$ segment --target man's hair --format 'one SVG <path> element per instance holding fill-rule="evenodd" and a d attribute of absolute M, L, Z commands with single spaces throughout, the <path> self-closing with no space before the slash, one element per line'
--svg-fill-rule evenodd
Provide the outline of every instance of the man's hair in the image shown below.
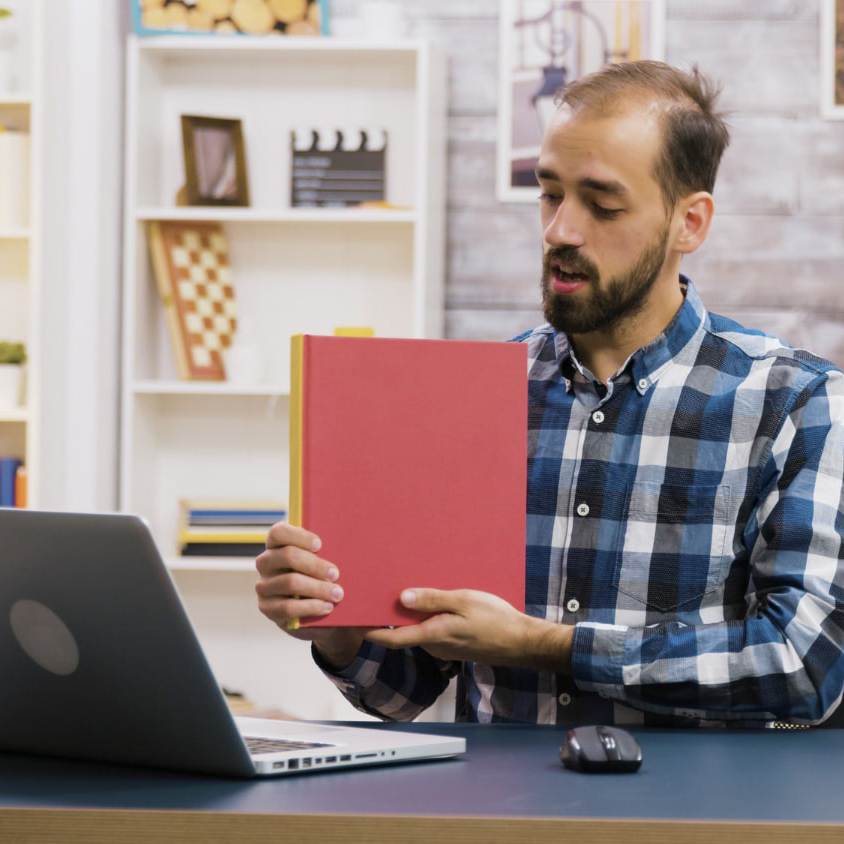
<path fill-rule="evenodd" d="M 662 148 L 657 156 L 654 175 L 660 185 L 667 208 L 672 208 L 679 198 L 697 191 L 713 191 L 720 159 L 729 142 L 729 131 L 722 114 L 714 110 L 720 91 L 695 65 L 687 73 L 662 62 L 645 60 L 610 64 L 593 73 L 574 80 L 558 94 L 558 103 L 567 105 L 574 111 L 587 110 L 602 113 L 627 112 L 639 105 L 643 107 L 657 106 L 661 112 Z"/>

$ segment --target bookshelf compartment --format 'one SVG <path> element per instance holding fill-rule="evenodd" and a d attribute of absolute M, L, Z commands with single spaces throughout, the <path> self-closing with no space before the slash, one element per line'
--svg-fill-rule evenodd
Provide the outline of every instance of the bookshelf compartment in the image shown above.
<path fill-rule="evenodd" d="M 129 37 L 127 69 L 120 468 L 119 508 L 146 517 L 220 682 L 238 687 L 254 700 L 283 706 L 291 696 L 290 678 L 266 668 L 281 654 L 286 666 L 294 651 L 301 657 L 294 669 L 298 712 L 304 717 L 360 717 L 328 685 L 312 663 L 306 644 L 285 637 L 256 610 L 254 591 L 254 558 L 178 557 L 177 552 L 178 499 L 191 497 L 288 499 L 290 336 L 296 333 L 331 334 L 337 326 L 370 326 L 378 336 L 442 336 L 445 203 L 445 129 L 447 80 L 445 62 L 432 46 L 419 40 L 391 44 L 351 43 L 328 37 L 308 39 Z M 252 383 L 180 381 L 148 252 L 145 223 L 150 220 L 221 222 L 227 240 L 240 325 L 235 340 L 257 346 L 262 376 Z M 386 203 L 362 208 L 294 208 L 290 207 L 291 130 L 326 126 L 357 129 L 372 127 L 387 130 Z M 176 197 L 184 181 L 180 114 L 239 118 L 243 123 L 251 205 L 247 207 L 179 206 Z M 251 664 L 243 655 L 261 653 Z M 244 624 L 229 623 L 236 613 Z"/>

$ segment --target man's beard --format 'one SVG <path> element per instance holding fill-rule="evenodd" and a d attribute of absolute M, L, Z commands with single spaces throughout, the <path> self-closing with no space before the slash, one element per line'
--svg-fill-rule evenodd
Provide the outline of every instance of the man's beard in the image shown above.
<path fill-rule="evenodd" d="M 612 330 L 624 319 L 632 317 L 643 309 L 665 261 L 668 226 L 644 249 L 634 266 L 624 275 L 609 279 L 604 286 L 599 286 L 599 271 L 592 262 L 580 255 L 575 247 L 559 247 L 548 250 L 543 257 L 542 291 L 544 318 L 557 330 L 569 335 Z M 551 291 L 552 264 L 557 262 L 586 275 L 592 291 L 584 291 L 587 295 L 562 295 Z"/>

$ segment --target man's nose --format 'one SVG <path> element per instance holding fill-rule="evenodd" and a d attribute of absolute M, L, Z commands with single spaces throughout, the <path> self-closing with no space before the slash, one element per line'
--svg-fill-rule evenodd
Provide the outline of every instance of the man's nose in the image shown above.
<path fill-rule="evenodd" d="M 563 246 L 581 247 L 584 243 L 583 228 L 581 224 L 580 214 L 570 201 L 562 200 L 556 208 L 553 215 L 546 221 L 544 231 L 544 238 L 547 244 L 552 247 Z"/>

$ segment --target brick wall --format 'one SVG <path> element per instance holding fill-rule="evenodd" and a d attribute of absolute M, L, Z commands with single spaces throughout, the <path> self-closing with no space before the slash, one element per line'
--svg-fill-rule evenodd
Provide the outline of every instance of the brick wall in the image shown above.
<path fill-rule="evenodd" d="M 666 0 L 666 59 L 674 65 L 696 64 L 723 84 L 722 107 L 730 112 L 733 141 L 725 156 L 715 194 L 718 211 L 709 238 L 699 252 L 684 261 L 684 270 L 694 279 L 710 309 L 777 334 L 793 344 L 806 346 L 844 366 L 844 122 L 820 118 L 819 0 Z M 439 43 L 449 56 L 448 175 L 446 329 L 448 336 L 501 340 L 541 321 L 538 300 L 540 237 L 537 209 L 529 204 L 501 204 L 495 199 L 495 168 L 498 41 L 498 0 L 396 0 L 403 8 L 410 33 Z M 355 0 L 331 0 L 332 13 L 338 17 L 354 13 Z"/>

